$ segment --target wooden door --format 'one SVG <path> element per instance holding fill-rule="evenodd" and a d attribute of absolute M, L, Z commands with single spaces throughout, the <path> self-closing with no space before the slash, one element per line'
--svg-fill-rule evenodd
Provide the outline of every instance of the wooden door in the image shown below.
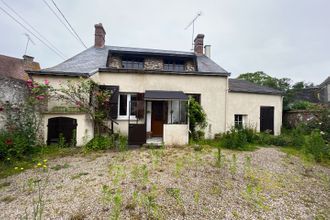
<path fill-rule="evenodd" d="M 151 124 L 151 128 L 152 136 L 155 137 L 162 137 L 163 135 L 163 126 L 166 122 L 167 109 L 166 108 L 167 106 L 164 101 L 152 101 L 152 109 Z"/>
<path fill-rule="evenodd" d="M 272 134 L 274 134 L 274 107 L 261 107 L 260 110 L 260 132 L 264 132 L 267 131 L 271 133 Z"/>

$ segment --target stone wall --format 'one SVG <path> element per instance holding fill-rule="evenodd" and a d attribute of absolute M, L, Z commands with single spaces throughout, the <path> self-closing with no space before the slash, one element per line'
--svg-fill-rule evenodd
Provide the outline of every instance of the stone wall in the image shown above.
<path fill-rule="evenodd" d="M 318 118 L 320 114 L 320 111 L 304 110 L 292 110 L 284 113 L 283 118 L 283 124 L 287 127 L 293 128 L 294 127 L 301 123 L 306 123 L 314 120 Z"/>
<path fill-rule="evenodd" d="M 0 76 L 0 108 L 2 107 L 1 104 L 2 103 L 8 102 L 13 103 L 19 103 L 24 102 L 26 97 L 28 93 L 28 89 L 26 85 L 25 81 L 20 80 L 6 77 L 2 76 Z M 3 118 L 4 115 L 0 111 L 0 129 L 2 129 L 4 125 Z"/>
<path fill-rule="evenodd" d="M 164 63 L 162 58 L 152 57 L 146 57 L 144 60 L 144 69 L 147 70 L 163 70 Z M 108 65 L 109 67 L 118 69 L 122 68 L 121 56 L 110 56 Z M 187 61 L 185 64 L 185 71 L 196 71 L 195 64 L 192 62 L 194 61 Z"/>
<path fill-rule="evenodd" d="M 160 58 L 145 58 L 144 63 L 144 69 L 147 70 L 162 70 L 163 68 L 163 60 Z"/>
<path fill-rule="evenodd" d="M 110 59 L 109 63 L 109 67 L 114 68 L 118 68 L 116 69 L 122 68 L 121 58 L 118 56 L 111 56 Z"/>
<path fill-rule="evenodd" d="M 191 61 L 187 61 L 185 65 L 185 70 L 188 71 L 195 71 L 196 70 L 195 67 L 194 63 Z"/>

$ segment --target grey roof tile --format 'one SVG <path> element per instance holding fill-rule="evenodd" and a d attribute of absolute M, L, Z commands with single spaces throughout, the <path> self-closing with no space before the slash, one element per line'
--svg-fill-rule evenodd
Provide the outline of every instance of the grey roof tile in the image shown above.
<path fill-rule="evenodd" d="M 99 48 L 91 47 L 87 49 L 67 60 L 55 66 L 50 68 L 43 69 L 37 74 L 45 74 L 49 73 L 54 74 L 60 74 L 67 73 L 64 75 L 72 75 L 76 76 L 81 74 L 82 75 L 91 74 L 100 68 L 106 68 L 107 59 L 108 57 L 109 51 L 114 52 L 124 52 L 149 55 L 154 55 L 175 56 L 180 57 L 184 56 L 189 57 L 196 57 L 198 69 L 197 74 L 209 73 L 213 73 L 217 75 L 230 75 L 229 73 L 209 58 L 203 55 L 201 56 L 197 56 L 192 52 L 177 51 L 167 50 L 154 49 L 138 48 L 125 47 L 111 46 L 106 46 L 103 48 Z"/>
<path fill-rule="evenodd" d="M 266 94 L 270 94 L 279 95 L 283 94 L 283 92 L 279 90 L 272 88 L 264 86 L 257 85 L 257 84 L 244 80 L 238 79 L 229 79 L 229 91 L 232 92 L 252 93 Z"/>

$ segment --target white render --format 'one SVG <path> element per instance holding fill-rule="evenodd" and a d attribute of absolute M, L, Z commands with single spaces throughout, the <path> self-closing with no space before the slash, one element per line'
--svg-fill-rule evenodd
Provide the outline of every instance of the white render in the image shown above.
<path fill-rule="evenodd" d="M 281 131 L 282 121 L 282 97 L 278 95 L 255 94 L 251 93 L 246 93 L 228 92 L 227 115 L 227 123 L 226 129 L 229 130 L 234 124 L 234 115 L 239 114 L 246 115 L 245 122 L 244 120 L 245 125 L 256 129 L 256 131 L 260 132 L 260 106 L 270 106 L 274 107 L 274 134 L 279 135 Z"/>
<path fill-rule="evenodd" d="M 119 93 L 143 93 L 147 90 L 181 91 L 187 94 L 201 94 L 201 104 L 207 115 L 208 126 L 205 130 L 205 134 L 206 138 L 213 138 L 216 133 L 221 133 L 229 130 L 234 124 L 234 114 L 244 114 L 244 123 L 249 126 L 254 127 L 258 132 L 260 129 L 260 106 L 272 106 L 275 108 L 274 117 L 274 135 L 280 134 L 282 123 L 282 96 L 278 95 L 234 92 L 228 92 L 228 78 L 225 76 L 211 76 L 168 74 L 146 73 L 128 73 L 98 72 L 91 76 L 92 80 L 101 85 L 119 85 Z M 55 114 L 44 114 L 44 130 L 45 140 L 47 137 L 47 122 L 49 118 L 56 117 L 68 117 L 76 119 L 78 123 L 77 132 L 77 144 L 81 146 L 86 138 L 86 132 L 89 139 L 93 137 L 93 125 L 85 114 L 77 113 L 57 113 Z M 187 125 L 165 124 L 163 141 L 167 144 L 171 145 L 175 143 L 186 144 L 189 132 L 184 130 L 189 127 Z M 42 83 L 45 79 L 49 80 L 51 86 L 57 88 L 65 83 L 68 79 L 73 80 L 79 79 L 76 77 L 40 75 L 34 75 L 33 79 Z M 118 125 L 115 125 L 115 130 L 125 135 L 128 135 L 128 118 L 117 118 Z M 151 103 L 148 103 L 146 111 L 147 124 L 146 125 L 147 132 L 151 130 Z M 68 106 L 66 103 L 60 103 L 55 100 L 49 100 L 48 107 L 50 111 L 55 106 L 63 105 Z M 173 110 L 177 112 L 177 103 L 173 102 Z"/>
<path fill-rule="evenodd" d="M 169 146 L 176 145 L 185 145 L 189 143 L 189 128 L 187 124 L 165 124 L 164 127 L 164 132 L 163 141 L 165 144 L 166 145 L 171 145 Z"/>

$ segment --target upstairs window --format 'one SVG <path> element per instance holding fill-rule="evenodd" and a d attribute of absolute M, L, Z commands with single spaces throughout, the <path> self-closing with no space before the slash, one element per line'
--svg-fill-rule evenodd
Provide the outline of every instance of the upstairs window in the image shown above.
<path fill-rule="evenodd" d="M 144 59 L 139 57 L 123 57 L 122 60 L 122 68 L 127 69 L 144 69 Z"/>
<path fill-rule="evenodd" d="M 185 71 L 185 68 L 184 61 L 180 60 L 170 59 L 165 59 L 164 62 L 164 70 L 167 71 Z"/>

